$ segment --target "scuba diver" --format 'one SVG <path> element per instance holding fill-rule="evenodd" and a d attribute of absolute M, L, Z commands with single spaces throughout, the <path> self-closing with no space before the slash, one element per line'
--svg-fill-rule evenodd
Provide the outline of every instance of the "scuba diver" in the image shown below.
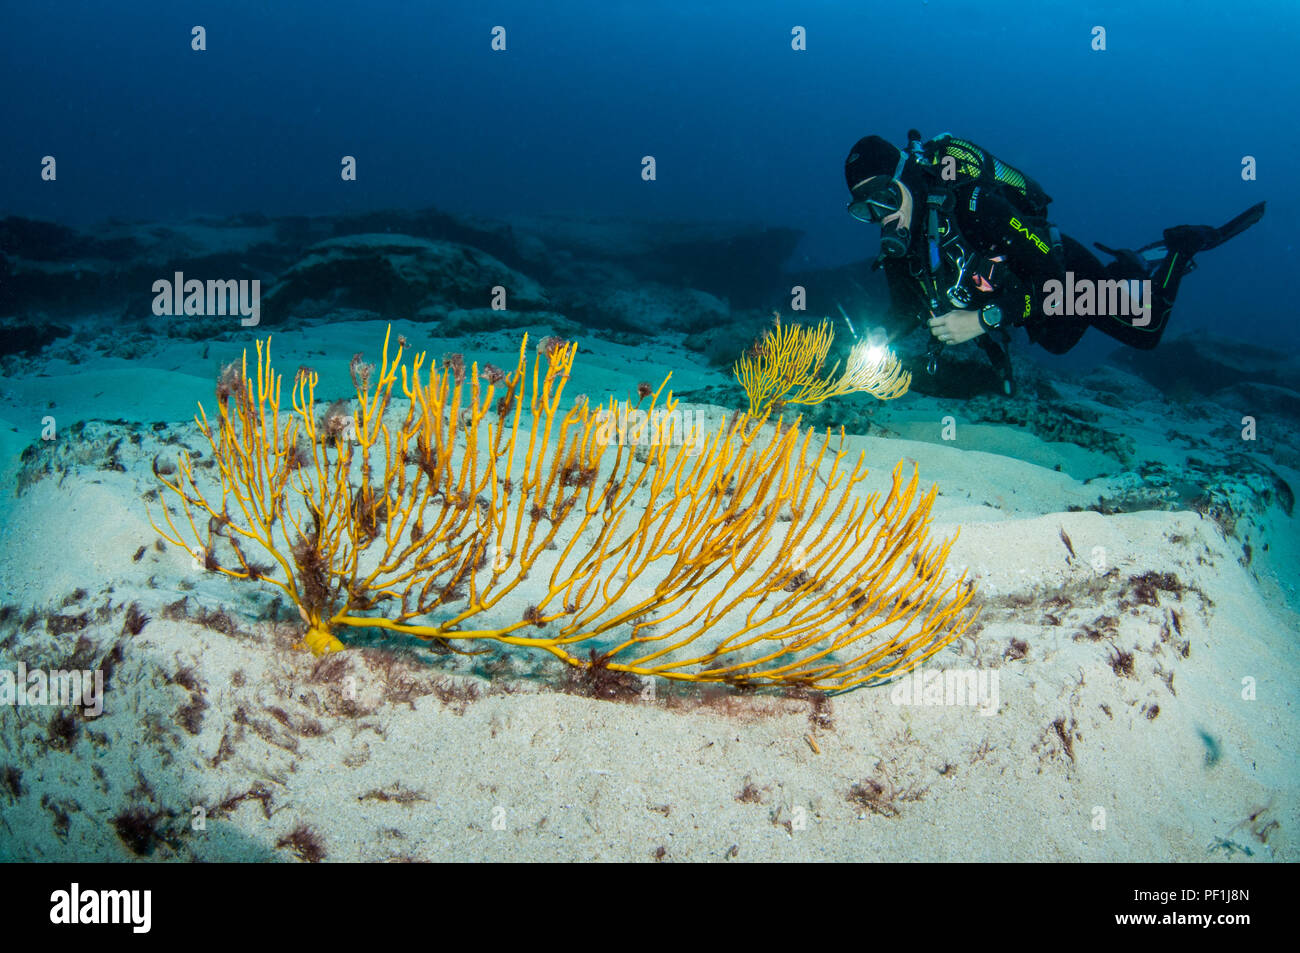
<path fill-rule="evenodd" d="M 927 352 L 927 371 L 934 375 L 942 347 L 976 339 L 999 375 L 1005 395 L 1014 394 L 1007 326 L 1024 326 L 1031 340 L 1057 355 L 1071 349 L 1090 326 L 1136 349 L 1154 348 L 1165 330 L 1182 278 L 1196 267 L 1192 256 L 1221 244 L 1260 220 L 1265 210 L 1261 202 L 1221 227 L 1181 225 L 1163 230 L 1163 239 L 1135 250 L 1095 246 L 1116 260 L 1105 265 L 1081 243 L 1062 233 L 1045 217 L 1051 199 L 1034 180 L 970 142 L 945 133 L 923 143 L 917 130 L 911 130 L 904 150 L 875 135 L 862 138 L 853 146 L 845 163 L 846 181 L 852 197 L 847 209 L 855 218 L 881 227 L 881 250 L 872 267 L 884 269 L 895 315 L 926 325 L 933 336 Z"/>

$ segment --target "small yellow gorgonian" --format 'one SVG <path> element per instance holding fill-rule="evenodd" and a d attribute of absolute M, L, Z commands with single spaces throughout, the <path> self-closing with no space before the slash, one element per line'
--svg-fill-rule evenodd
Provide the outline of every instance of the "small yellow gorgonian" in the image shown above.
<path fill-rule="evenodd" d="M 912 378 L 886 344 L 866 339 L 853 346 L 842 376 L 835 378 L 838 362 L 823 376 L 822 371 L 834 338 L 833 329 L 825 319 L 816 327 L 797 325 L 782 326 L 778 314 L 774 327 L 737 362 L 734 373 L 749 397 L 749 415 L 762 418 L 788 404 L 813 405 L 834 397 L 856 392 L 866 392 L 882 400 L 896 399 L 908 391 Z"/>

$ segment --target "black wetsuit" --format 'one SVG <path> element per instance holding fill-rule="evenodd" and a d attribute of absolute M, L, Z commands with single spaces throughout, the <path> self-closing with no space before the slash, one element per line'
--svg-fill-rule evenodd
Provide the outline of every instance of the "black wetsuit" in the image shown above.
<path fill-rule="evenodd" d="M 1027 215 L 1000 194 L 1000 189 L 971 182 L 953 187 L 953 203 L 945 212 L 972 251 L 986 259 L 1005 257 L 992 272 L 991 291 L 977 288 L 972 274 L 961 282 L 971 296 L 967 309 L 977 310 L 994 303 L 1002 309 L 1002 326 L 1023 326 L 1032 340 L 1055 354 L 1072 349 L 1090 325 L 1131 347 L 1153 349 L 1165 330 L 1183 272 L 1181 268 L 1171 269 L 1164 284 L 1165 273 L 1157 269 L 1151 288 L 1150 312 L 1144 316 L 1046 314 L 1049 281 L 1066 282 L 1066 272 L 1073 272 L 1073 281 L 1148 279 L 1145 263 L 1135 257 L 1105 265 L 1078 241 L 1061 234 L 1059 245 L 1052 241 L 1047 221 Z M 957 276 L 949 261 L 941 262 L 941 277 L 932 283 L 929 266 L 930 249 L 926 234 L 926 195 L 913 193 L 912 239 L 906 257 L 882 259 L 896 317 L 927 322 L 932 310 L 938 315 L 956 307 L 943 293 Z M 940 303 L 939 309 L 932 309 L 932 297 Z"/>

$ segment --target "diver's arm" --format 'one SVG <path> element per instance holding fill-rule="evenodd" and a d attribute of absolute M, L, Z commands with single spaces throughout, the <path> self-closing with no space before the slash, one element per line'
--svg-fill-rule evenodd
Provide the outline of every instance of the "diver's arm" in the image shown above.
<path fill-rule="evenodd" d="M 1014 273 L 1008 272 L 992 296 L 981 303 L 981 307 L 994 303 L 1001 311 L 1003 324 L 1008 325 L 1022 326 L 1030 320 L 1035 310 L 1035 296 L 1027 283 Z"/>
<path fill-rule="evenodd" d="M 931 315 L 927 323 L 931 334 L 937 339 L 945 344 L 952 345 L 960 344 L 978 337 L 986 332 L 986 328 L 980 318 L 979 311 L 955 309 L 940 315 Z"/>

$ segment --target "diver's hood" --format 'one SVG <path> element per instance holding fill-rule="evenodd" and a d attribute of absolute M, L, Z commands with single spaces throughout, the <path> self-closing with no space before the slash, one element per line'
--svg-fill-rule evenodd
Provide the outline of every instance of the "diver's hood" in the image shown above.
<path fill-rule="evenodd" d="M 898 180 L 911 192 L 912 202 L 910 221 L 902 223 L 894 221 L 881 227 L 881 258 L 899 258 L 906 255 L 920 223 L 926 199 L 925 176 L 910 142 L 908 150 L 900 149 L 881 137 L 872 135 L 862 138 L 853 146 L 845 162 L 845 174 L 846 184 L 852 193 L 870 179 L 885 175 Z"/>

